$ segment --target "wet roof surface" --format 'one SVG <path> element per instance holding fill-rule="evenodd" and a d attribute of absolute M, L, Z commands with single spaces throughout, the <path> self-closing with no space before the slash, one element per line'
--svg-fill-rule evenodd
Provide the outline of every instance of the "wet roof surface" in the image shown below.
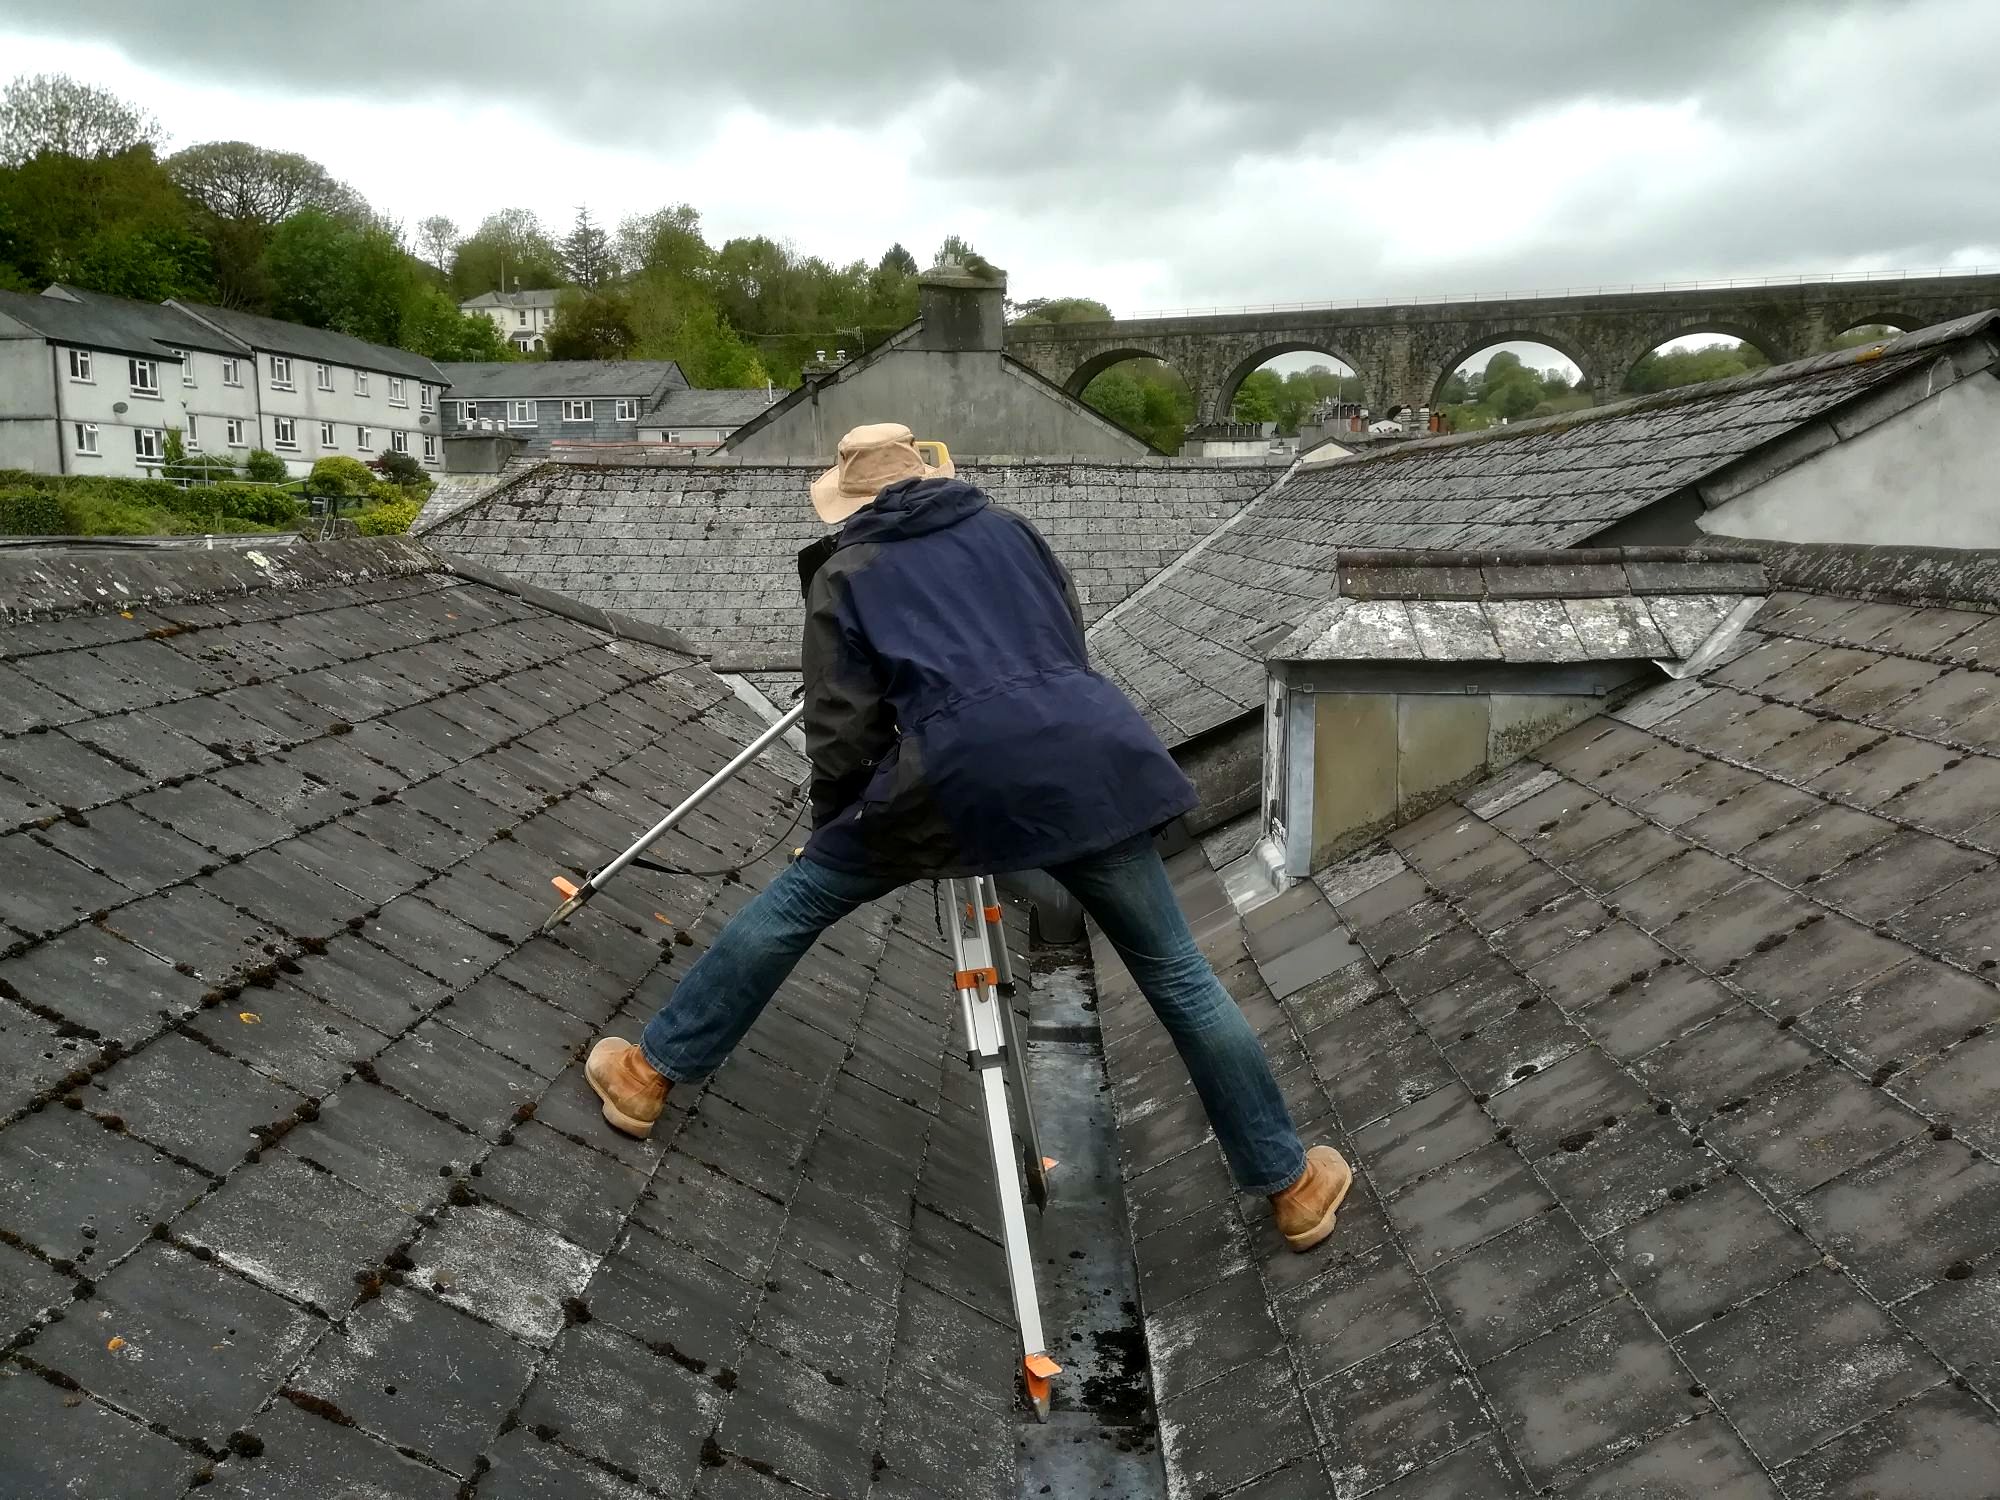
<path fill-rule="evenodd" d="M 867 909 L 828 935 L 707 1088 L 678 1090 L 655 1138 L 633 1143 L 603 1125 L 576 1059 L 596 1034 L 636 1031 L 722 922 L 775 867 L 768 857 L 730 880 L 632 873 L 551 938 L 537 936 L 554 870 L 592 868 L 723 761 L 757 727 L 713 675 L 640 629 L 610 634 L 520 596 L 446 575 L 422 549 L 399 539 L 293 550 L 264 565 L 235 552 L 0 561 L 0 1064 L 0 1490 L 19 1495 L 259 1495 L 742 1497 L 774 1495 L 1013 1495 L 1015 1344 L 978 1123 L 937 995 L 945 967 L 928 899 Z M 697 868 L 726 868 L 785 832 L 795 767 L 768 761 L 710 802 L 655 854 Z M 75 612 L 76 597 L 152 601 Z"/>
<path fill-rule="evenodd" d="M 1137 702 L 1169 744 L 1178 744 L 1263 706 L 1263 645 L 1333 596 L 1337 555 L 1347 548 L 1542 548 L 1575 546 L 1649 507 L 1679 495 L 1747 455 L 1939 356 L 1941 349 L 1985 327 L 1980 318 L 1909 334 L 1873 356 L 1864 350 L 1817 358 L 1710 385 L 1489 431 L 1399 445 L 1388 451 L 1300 471 L 1091 629 L 1093 660 Z"/>
<path fill-rule="evenodd" d="M 797 670 L 800 604 L 794 555 L 826 532 L 807 504 L 806 488 L 823 468 L 799 464 L 681 463 L 618 467 L 580 463 L 551 464 L 445 517 L 424 533 L 433 544 L 572 597 L 671 626 L 717 657 L 722 669 Z M 1200 464 L 1032 461 L 1014 465 L 960 464 L 959 475 L 1034 522 L 1072 571 L 1087 620 L 1094 620 L 1270 485 L 1278 470 Z"/>
<path fill-rule="evenodd" d="M 1173 1051 L 1100 943 L 1104 1025 L 1165 1454 L 1177 1493 L 1239 1496 L 1593 1496 L 1975 1497 L 1993 1494 L 2000 1463 L 2000 1000 L 2000 693 L 2000 613 L 1791 591 L 1776 592 L 1721 667 L 1648 692 L 1241 919 L 1199 849 L 1174 860 L 1181 897 L 1220 973 L 1264 1040 L 1303 1132 L 1346 1151 L 1359 1176 L 1325 1253 L 1295 1257 L 1276 1239 L 1263 1204 L 1237 1201 Z M 1992 602 L 1991 560 L 1878 556 L 1869 571 Z M 1852 583 L 1855 563 L 1798 548 L 1779 572 Z"/>

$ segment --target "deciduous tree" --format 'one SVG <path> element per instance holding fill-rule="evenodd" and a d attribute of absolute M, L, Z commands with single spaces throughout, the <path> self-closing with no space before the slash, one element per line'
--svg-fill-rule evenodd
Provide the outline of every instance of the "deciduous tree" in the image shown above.
<path fill-rule="evenodd" d="M 561 284 L 562 272 L 559 249 L 533 211 L 514 207 L 488 216 L 457 248 L 452 258 L 450 275 L 454 293 L 462 300 L 488 291 L 551 287 Z"/>
<path fill-rule="evenodd" d="M 17 165 L 45 152 L 83 158 L 113 156 L 136 146 L 156 147 L 165 138 L 156 118 L 110 92 L 62 74 L 17 75 L 0 94 L 0 164 Z"/>
<path fill-rule="evenodd" d="M 217 219 L 273 226 L 299 210 L 310 208 L 335 216 L 365 216 L 368 210 L 362 197 L 316 162 L 298 153 L 272 150 L 241 141 L 218 141 L 189 146 L 166 159 L 165 167 L 186 195 Z"/>

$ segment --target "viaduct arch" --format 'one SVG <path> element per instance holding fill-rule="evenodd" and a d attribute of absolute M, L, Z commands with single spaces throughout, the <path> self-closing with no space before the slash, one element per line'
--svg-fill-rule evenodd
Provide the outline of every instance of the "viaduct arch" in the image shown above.
<path fill-rule="evenodd" d="M 1032 325 L 1007 330 L 1007 352 L 1074 393 L 1104 368 L 1135 355 L 1160 359 L 1179 371 L 1195 395 L 1198 421 L 1224 420 L 1241 379 L 1273 355 L 1299 350 L 1323 352 L 1357 370 L 1375 410 L 1430 404 L 1438 387 L 1465 356 L 1497 341 L 1528 340 L 1553 346 L 1577 365 L 1598 401 L 1615 399 L 1631 366 L 1658 345 L 1688 332 L 1721 331 L 1753 343 L 1777 363 L 1805 356 L 1848 329 L 1879 321 L 1912 330 L 2000 305 L 2000 273 L 1765 284 L 1201 315 L 1106 322 Z"/>

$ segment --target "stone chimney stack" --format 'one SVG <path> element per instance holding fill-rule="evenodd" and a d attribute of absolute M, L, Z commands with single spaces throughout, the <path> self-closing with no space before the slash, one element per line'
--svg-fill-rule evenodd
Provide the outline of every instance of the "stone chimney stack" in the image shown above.
<path fill-rule="evenodd" d="M 944 262 L 921 275 L 918 280 L 921 327 L 909 348 L 950 352 L 1002 352 L 1004 344 L 1006 278 L 1004 272 L 991 268 L 983 272 L 957 262 Z"/>

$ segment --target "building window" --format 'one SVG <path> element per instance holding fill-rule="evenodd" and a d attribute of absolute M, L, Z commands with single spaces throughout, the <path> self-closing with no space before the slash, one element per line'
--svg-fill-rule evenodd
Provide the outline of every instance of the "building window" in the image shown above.
<path fill-rule="evenodd" d="M 245 424 L 243 418 L 227 418 L 226 423 L 226 437 L 228 445 L 232 447 L 246 447 L 245 434 Z"/>
<path fill-rule="evenodd" d="M 391 432 L 391 447 L 394 452 L 408 454 L 408 432 L 398 429 Z"/>
<path fill-rule="evenodd" d="M 462 425 L 469 426 L 473 425 L 477 419 L 477 403 L 472 401 L 462 401 L 458 403 L 459 413 L 459 419 Z"/>
<path fill-rule="evenodd" d="M 172 351 L 181 360 L 181 382 L 185 388 L 196 386 L 196 371 L 191 351 L 181 349 Z"/>
<path fill-rule="evenodd" d="M 565 400 L 564 405 L 563 418 L 564 422 L 578 422 L 593 420 L 594 404 L 591 400 Z"/>
<path fill-rule="evenodd" d="M 356 426 L 358 451 L 367 452 L 373 451 L 373 441 L 372 430 L 365 426 Z"/>
<path fill-rule="evenodd" d="M 135 454 L 141 460 L 159 460 L 163 453 L 163 435 L 160 430 L 148 428 L 134 428 Z"/>
<path fill-rule="evenodd" d="M 354 373 L 354 394 L 365 397 L 369 395 L 370 377 L 368 373 L 357 369 Z"/>
<path fill-rule="evenodd" d="M 404 380 L 399 377 L 388 377 L 388 402 L 394 406 L 407 406 Z"/>
<path fill-rule="evenodd" d="M 269 359 L 271 381 L 275 388 L 288 391 L 293 389 L 292 362 L 290 358 L 272 355 Z"/>
<path fill-rule="evenodd" d="M 222 363 L 222 381 L 225 386 L 232 387 L 240 387 L 242 383 L 239 360 L 233 358 L 223 358 Z"/>
<path fill-rule="evenodd" d="M 421 409 L 426 412 L 435 410 L 437 403 L 437 394 L 436 389 L 420 382 L 420 399 Z"/>
<path fill-rule="evenodd" d="M 534 425 L 536 421 L 536 403 L 532 400 L 518 400 L 510 402 L 510 425 Z"/>
<path fill-rule="evenodd" d="M 334 389 L 331 366 L 323 363 L 315 363 L 315 385 L 318 390 L 330 392 Z"/>
<path fill-rule="evenodd" d="M 319 440 L 321 448 L 330 449 L 337 446 L 334 423 L 327 421 L 322 421 L 319 425 Z"/>
<path fill-rule="evenodd" d="M 422 437 L 423 449 L 423 459 L 427 462 L 435 462 L 437 458 L 437 439 L 434 434 L 426 433 Z"/>
<path fill-rule="evenodd" d="M 621 422 L 635 421 L 637 417 L 637 402 L 635 398 L 618 398 L 615 404 L 615 419 Z"/>
<path fill-rule="evenodd" d="M 91 352 L 87 350 L 73 349 L 68 351 L 69 378 L 73 381 L 81 383 L 94 383 Z"/>
<path fill-rule="evenodd" d="M 159 376 L 157 362 L 152 360 L 132 359 L 128 361 L 130 387 L 134 394 L 155 398 L 160 396 Z"/>
<path fill-rule="evenodd" d="M 98 425 L 94 423 L 75 423 L 74 427 L 75 443 L 75 453 L 84 456 L 96 456 L 100 454 Z"/>
<path fill-rule="evenodd" d="M 197 414 L 189 413 L 186 418 L 185 441 L 185 446 L 188 451 L 194 451 L 200 447 L 198 420 Z"/>
<path fill-rule="evenodd" d="M 518 326 L 523 327 L 527 327 L 529 323 L 529 316 L 527 310 L 520 310 L 517 314 L 518 322 Z"/>
<path fill-rule="evenodd" d="M 295 419 L 290 417 L 273 417 L 273 439 L 275 447 L 285 449 L 296 449 L 298 445 Z"/>

